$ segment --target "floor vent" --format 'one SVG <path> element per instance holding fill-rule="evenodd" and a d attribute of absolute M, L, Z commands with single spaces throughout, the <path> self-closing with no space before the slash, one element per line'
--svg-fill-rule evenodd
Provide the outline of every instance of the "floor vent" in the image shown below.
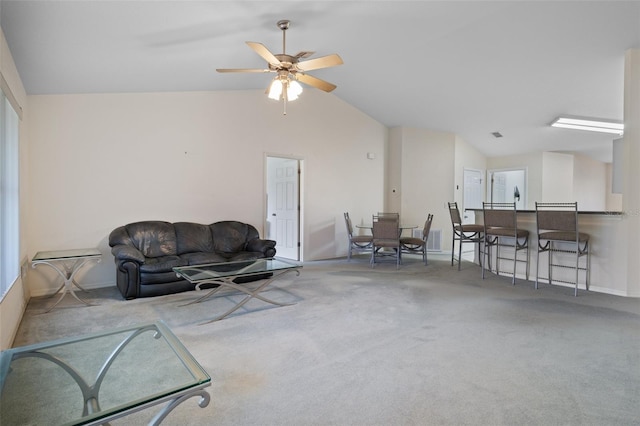
<path fill-rule="evenodd" d="M 427 250 L 435 252 L 442 252 L 442 229 L 431 229 L 429 235 L 427 243 Z M 422 229 L 413 229 L 413 236 L 417 238 L 422 238 Z"/>

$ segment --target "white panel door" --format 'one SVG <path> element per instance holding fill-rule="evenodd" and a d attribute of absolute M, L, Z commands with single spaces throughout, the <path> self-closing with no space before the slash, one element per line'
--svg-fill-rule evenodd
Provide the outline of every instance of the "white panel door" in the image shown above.
<path fill-rule="evenodd" d="M 471 211 L 466 211 L 466 209 L 477 208 L 482 209 L 483 171 L 472 169 L 464 169 L 463 174 L 463 194 L 464 194 L 462 210 L 460 212 L 463 225 L 464 224 L 475 223 L 475 213 Z M 476 245 L 474 244 L 463 244 L 462 251 L 462 257 L 467 260 L 473 261 L 474 260 Z"/>
<path fill-rule="evenodd" d="M 268 173 L 267 192 L 267 208 L 268 238 L 276 241 L 277 256 L 295 260 L 299 260 L 299 162 L 295 159 L 268 157 L 267 162 Z"/>
<path fill-rule="evenodd" d="M 468 169 L 464 169 L 463 174 L 464 182 L 463 186 L 464 193 L 463 204 L 461 214 L 463 224 L 471 223 L 475 223 L 475 220 L 473 212 L 467 212 L 464 210 L 473 208 L 482 209 L 483 205 L 482 204 L 482 189 L 483 172 L 480 170 Z"/>

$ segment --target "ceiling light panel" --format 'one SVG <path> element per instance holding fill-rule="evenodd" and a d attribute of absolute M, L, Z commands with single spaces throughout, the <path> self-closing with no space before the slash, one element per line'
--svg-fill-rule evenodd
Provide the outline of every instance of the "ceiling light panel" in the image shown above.
<path fill-rule="evenodd" d="M 622 122 L 612 120 L 608 120 L 593 118 L 580 117 L 560 116 L 550 124 L 552 127 L 565 128 L 571 129 L 622 135 L 624 131 L 624 126 Z"/>

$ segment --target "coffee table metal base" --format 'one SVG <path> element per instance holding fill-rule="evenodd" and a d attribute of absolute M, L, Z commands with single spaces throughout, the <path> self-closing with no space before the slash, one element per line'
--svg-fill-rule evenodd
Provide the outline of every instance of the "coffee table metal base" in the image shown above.
<path fill-rule="evenodd" d="M 209 279 L 199 282 L 196 286 L 196 291 L 204 291 L 201 286 L 205 285 L 218 284 L 218 287 L 213 288 L 209 292 L 195 300 L 179 306 L 185 306 L 201 302 L 211 297 L 225 289 L 232 289 L 248 295 L 226 312 L 210 320 L 200 323 L 202 325 L 217 321 L 223 319 L 243 306 L 253 298 L 255 298 L 274 305 L 283 306 L 289 306 L 293 303 L 283 303 L 272 300 L 265 297 L 259 294 L 270 284 L 276 279 L 290 272 L 296 272 L 297 276 L 301 274 L 298 269 L 287 269 L 274 272 L 272 277 L 264 280 L 259 286 L 252 288 L 244 284 L 238 284 L 232 281 L 238 277 L 222 277 Z"/>

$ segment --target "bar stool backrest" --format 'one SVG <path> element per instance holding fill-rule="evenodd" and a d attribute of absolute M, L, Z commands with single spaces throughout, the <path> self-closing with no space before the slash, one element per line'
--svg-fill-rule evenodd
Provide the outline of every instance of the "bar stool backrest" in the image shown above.
<path fill-rule="evenodd" d="M 484 223 L 486 228 L 502 228 L 517 229 L 516 212 L 516 203 L 487 203 L 483 203 Z"/>
<path fill-rule="evenodd" d="M 536 202 L 536 210 L 538 230 L 569 232 L 578 232 L 577 202 L 563 203 L 542 203 Z"/>
<path fill-rule="evenodd" d="M 449 211 L 453 227 L 455 228 L 457 226 L 462 224 L 462 222 L 461 218 L 457 204 L 457 202 L 450 202 L 448 203 L 449 209 Z"/>

